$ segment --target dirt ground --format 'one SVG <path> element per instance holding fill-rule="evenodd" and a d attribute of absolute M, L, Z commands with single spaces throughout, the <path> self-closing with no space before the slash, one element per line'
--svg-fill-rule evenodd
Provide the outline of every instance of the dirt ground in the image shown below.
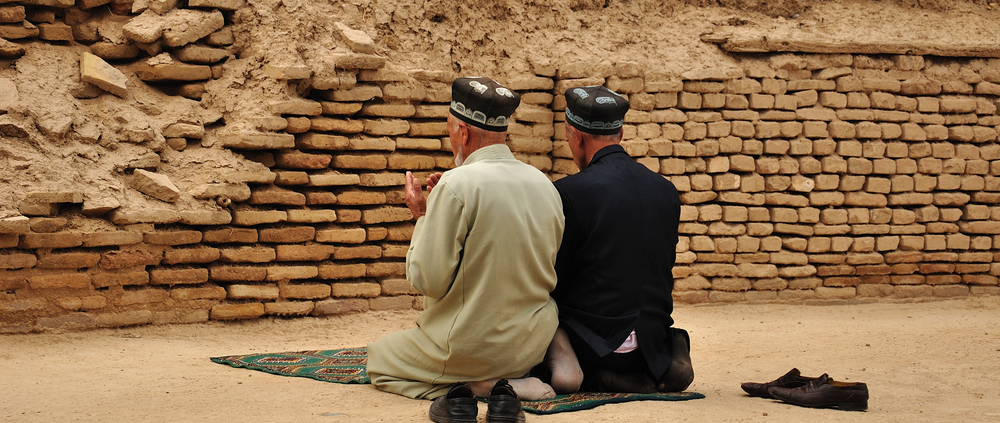
<path fill-rule="evenodd" d="M 528 415 L 528 420 L 538 422 L 618 421 L 737 422 L 835 421 L 842 422 L 1000 422 L 1000 393 L 996 388 L 996 376 L 1000 371 L 1000 297 L 981 297 L 934 302 L 818 305 L 746 304 L 681 307 L 674 313 L 679 326 L 691 331 L 696 378 L 690 389 L 707 395 L 705 399 L 680 402 L 640 402 L 606 405 L 592 410 L 544 416 Z M 363 345 L 385 334 L 411 326 L 417 312 L 373 313 L 321 319 L 314 318 L 169 326 L 149 326 L 79 333 L 0 336 L 0 422 L 210 421 L 215 422 L 402 422 L 425 421 L 430 403 L 381 392 L 369 385 L 340 385 L 303 378 L 284 377 L 212 363 L 208 357 L 234 354 L 340 348 Z M 826 372 L 838 380 L 867 382 L 871 395 L 867 413 L 803 408 L 745 395 L 739 388 L 741 381 L 770 381 L 794 367 L 811 377 Z M 480 422 L 485 420 L 485 407 L 480 407 Z"/>

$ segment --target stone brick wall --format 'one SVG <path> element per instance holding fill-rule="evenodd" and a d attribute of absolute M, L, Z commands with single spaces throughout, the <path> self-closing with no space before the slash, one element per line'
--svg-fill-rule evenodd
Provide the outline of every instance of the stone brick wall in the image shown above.
<path fill-rule="evenodd" d="M 564 90 L 600 83 L 630 98 L 623 146 L 637 161 L 676 183 L 683 201 L 674 298 L 681 303 L 932 297 L 1000 294 L 1000 101 L 1000 59 L 834 54 L 732 54 L 737 65 L 726 69 L 696 69 L 678 77 L 657 76 L 654 65 L 623 61 L 555 63 L 543 58 L 531 62 L 532 73 L 497 78 L 523 96 L 508 141 L 516 156 L 556 179 L 577 171 L 565 141 Z M 19 206 L 22 216 L 0 219 L 0 333 L 257 318 L 263 316 L 319 316 L 374 310 L 421 308 L 421 299 L 405 279 L 404 259 L 414 224 L 401 194 L 406 170 L 421 176 L 453 167 L 445 130 L 453 73 L 393 67 L 390 59 L 370 54 L 371 39 L 346 27 L 342 31 L 354 52 L 340 60 L 335 77 L 317 78 L 308 66 L 269 66 L 271 77 L 292 82 L 312 79 L 304 97 L 271 102 L 272 117 L 255 130 L 219 131 L 218 143 L 268 167 L 270 171 L 238 176 L 236 182 L 202 185 L 195 197 L 219 202 L 217 212 L 185 212 L 168 208 L 126 212 L 113 210 L 103 216 L 118 230 L 86 232 L 69 227 L 63 214 L 86 200 L 77 192 L 31 192 Z M 207 16 L 215 28 L 199 36 L 206 42 L 224 42 L 226 27 Z M 173 80 L 184 96 L 199 93 L 189 82 Z M 173 138 L 181 149 L 192 135 L 179 129 Z M 142 191 L 155 198 L 173 195 L 148 188 Z M 95 42 L 90 49 L 103 58 L 110 55 Z M 75 8 L 59 14 L 68 24 Z"/>

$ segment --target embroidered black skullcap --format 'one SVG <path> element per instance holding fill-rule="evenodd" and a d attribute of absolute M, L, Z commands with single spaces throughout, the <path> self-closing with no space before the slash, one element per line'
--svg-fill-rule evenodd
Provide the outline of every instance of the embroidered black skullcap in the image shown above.
<path fill-rule="evenodd" d="M 566 121 L 581 131 L 592 134 L 601 135 L 617 134 L 624 125 L 624 117 L 630 106 L 627 99 L 602 86 L 587 86 L 567 90 L 565 96 L 567 104 L 566 113 Z"/>
<path fill-rule="evenodd" d="M 455 80 L 452 85 L 452 100 L 450 110 L 451 114 L 469 124 L 482 129 L 498 132 L 506 131 L 510 120 L 513 113 L 520 103 L 520 96 L 516 93 L 489 78 L 481 77 L 462 77 Z"/>

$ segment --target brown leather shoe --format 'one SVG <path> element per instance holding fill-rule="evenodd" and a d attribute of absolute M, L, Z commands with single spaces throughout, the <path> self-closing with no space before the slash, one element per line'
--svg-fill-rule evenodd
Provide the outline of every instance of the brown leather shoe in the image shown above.
<path fill-rule="evenodd" d="M 800 371 L 796 368 L 794 368 L 784 375 L 773 381 L 765 383 L 746 382 L 741 384 L 741 388 L 752 397 L 774 398 L 767 390 L 774 387 L 787 388 L 792 389 L 801 387 L 807 384 L 816 378 L 800 376 Z"/>
<path fill-rule="evenodd" d="M 824 374 L 818 378 L 801 387 L 792 389 L 777 387 L 773 387 L 768 390 L 773 397 L 792 404 L 808 407 L 837 408 L 844 410 L 862 411 L 866 410 L 868 405 L 869 393 L 865 383 L 856 383 L 838 382 L 830 379 Z"/>

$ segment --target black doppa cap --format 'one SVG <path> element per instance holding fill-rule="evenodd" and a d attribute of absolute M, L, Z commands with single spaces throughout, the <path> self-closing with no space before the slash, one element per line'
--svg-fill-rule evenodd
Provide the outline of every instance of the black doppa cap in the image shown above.
<path fill-rule="evenodd" d="M 482 129 L 498 132 L 506 131 L 512 115 L 520 103 L 520 96 L 516 93 L 489 78 L 481 77 L 462 77 L 455 80 L 452 85 L 452 100 L 450 110 L 451 114 L 469 124 Z"/>
<path fill-rule="evenodd" d="M 581 131 L 592 134 L 601 135 L 608 135 L 617 133 L 624 126 L 624 117 L 629 109 L 630 105 L 627 99 L 602 86 L 587 86 L 566 90 L 565 97 L 567 102 L 566 115 L 566 121 Z"/>

